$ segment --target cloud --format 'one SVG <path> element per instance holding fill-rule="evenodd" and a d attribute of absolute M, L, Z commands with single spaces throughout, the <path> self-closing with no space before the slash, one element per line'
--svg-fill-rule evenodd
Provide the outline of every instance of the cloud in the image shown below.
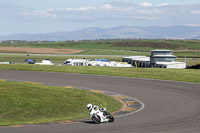
<path fill-rule="evenodd" d="M 199 27 L 200 25 L 200 24 L 186 24 L 186 26 L 197 27 Z"/>
<path fill-rule="evenodd" d="M 174 24 L 182 25 L 191 24 L 195 24 L 199 23 L 200 19 L 199 14 L 200 16 L 200 5 L 196 4 L 171 5 L 167 3 L 154 4 L 147 2 L 139 3 L 139 4 L 120 2 L 113 2 L 95 6 L 88 6 L 74 7 L 54 8 L 50 8 L 37 10 L 31 9 L 19 8 L 15 11 L 6 10 L 11 13 L 8 15 L 10 17 L 13 12 L 13 16 L 17 16 L 20 21 L 20 19 L 35 20 L 35 21 L 48 20 L 57 21 L 82 23 L 91 21 L 94 22 L 101 22 L 105 23 L 111 22 L 115 23 L 119 22 L 123 24 L 124 23 L 132 22 L 140 24 L 142 22 L 149 25 L 162 25 L 169 24 L 167 25 Z M 0 8 L 0 13 L 2 10 Z"/>
<path fill-rule="evenodd" d="M 55 11 L 53 9 L 49 9 L 46 11 L 41 10 L 27 11 L 21 12 L 20 15 L 26 17 L 34 17 L 34 18 L 36 17 L 39 18 L 37 17 L 42 18 L 51 18 L 56 19 L 57 17 L 57 15 L 53 13 L 50 12 Z"/>
<path fill-rule="evenodd" d="M 99 10 L 108 10 L 112 9 L 112 6 L 109 4 L 104 4 L 96 7 L 90 6 L 86 7 L 72 8 L 64 8 L 60 10 L 74 11 L 85 11 L 94 10 L 92 11 Z"/>
<path fill-rule="evenodd" d="M 169 4 L 167 3 L 163 3 L 156 5 L 159 7 L 165 6 L 169 6 Z"/>
<path fill-rule="evenodd" d="M 73 11 L 85 11 L 92 10 L 96 10 L 96 7 L 81 7 L 77 8 L 63 8 L 59 10 Z"/>
<path fill-rule="evenodd" d="M 155 14 L 159 15 L 162 15 L 163 13 L 163 11 L 158 9 L 148 9 L 150 10 L 144 9 L 140 9 L 142 10 L 137 10 L 136 12 L 141 15 L 157 15 Z"/>
<path fill-rule="evenodd" d="M 108 10 L 112 9 L 112 5 L 110 4 L 106 4 L 99 6 L 98 9 L 101 10 Z"/>
<path fill-rule="evenodd" d="M 143 7 L 152 7 L 153 5 L 153 4 L 148 2 L 145 2 L 138 4 Z"/>

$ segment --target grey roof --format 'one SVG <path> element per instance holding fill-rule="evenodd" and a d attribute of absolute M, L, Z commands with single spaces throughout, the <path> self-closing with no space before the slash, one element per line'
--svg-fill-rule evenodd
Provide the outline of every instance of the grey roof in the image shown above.
<path fill-rule="evenodd" d="M 159 49 L 155 50 L 151 50 L 151 52 L 155 52 L 154 51 L 156 52 L 161 51 L 161 52 L 165 51 L 168 52 L 172 52 L 172 50 Z"/>
<path fill-rule="evenodd" d="M 165 57 L 170 58 L 168 57 L 175 58 L 177 57 L 173 55 L 172 55 L 153 55 L 153 57 Z"/>

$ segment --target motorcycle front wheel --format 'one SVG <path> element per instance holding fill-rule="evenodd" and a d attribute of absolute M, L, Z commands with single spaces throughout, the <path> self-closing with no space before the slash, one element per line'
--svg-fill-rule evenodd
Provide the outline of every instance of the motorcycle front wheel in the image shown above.
<path fill-rule="evenodd" d="M 97 115 L 93 115 L 92 118 L 93 122 L 97 123 L 98 125 L 101 121 L 101 118 Z"/>

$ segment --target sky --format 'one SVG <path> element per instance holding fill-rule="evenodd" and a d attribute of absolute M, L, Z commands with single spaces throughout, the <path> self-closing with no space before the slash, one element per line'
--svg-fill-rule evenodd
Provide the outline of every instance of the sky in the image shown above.
<path fill-rule="evenodd" d="M 121 1 L 117 0 L 0 0 L 0 35 L 6 35 L 20 33 L 30 33 L 28 34 L 43 33 L 55 32 L 64 31 L 71 31 L 78 30 L 90 27 L 108 28 L 120 26 L 161 26 L 163 27 L 180 25 L 195 26 L 200 26 L 200 0 L 125 0 Z"/>

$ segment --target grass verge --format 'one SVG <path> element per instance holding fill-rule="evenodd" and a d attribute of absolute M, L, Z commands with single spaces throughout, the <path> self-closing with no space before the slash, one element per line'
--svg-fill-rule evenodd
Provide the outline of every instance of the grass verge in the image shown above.
<path fill-rule="evenodd" d="M 72 73 L 88 74 L 103 75 L 113 76 L 132 77 L 141 78 L 156 79 L 167 80 L 180 81 L 189 82 L 200 83 L 200 69 L 171 69 L 151 68 L 125 68 L 105 67 L 95 67 L 89 66 L 85 67 L 81 66 L 41 66 L 37 65 L 21 64 L 2 64 L 4 65 L 0 65 L 0 69 L 10 70 L 35 71 L 57 72 Z"/>
<path fill-rule="evenodd" d="M 118 110 L 122 106 L 119 102 L 108 96 L 101 94 L 94 93 L 82 90 L 70 89 L 62 87 L 58 87 L 52 86 L 42 85 L 26 83 L 12 82 L 4 81 L 0 81 L 0 102 L 1 100 L 0 109 L 0 126 L 26 124 L 43 123 L 62 120 L 69 120 L 83 118 L 88 117 L 88 111 L 85 106 L 90 102 L 97 105 L 108 108 L 110 112 Z"/>

